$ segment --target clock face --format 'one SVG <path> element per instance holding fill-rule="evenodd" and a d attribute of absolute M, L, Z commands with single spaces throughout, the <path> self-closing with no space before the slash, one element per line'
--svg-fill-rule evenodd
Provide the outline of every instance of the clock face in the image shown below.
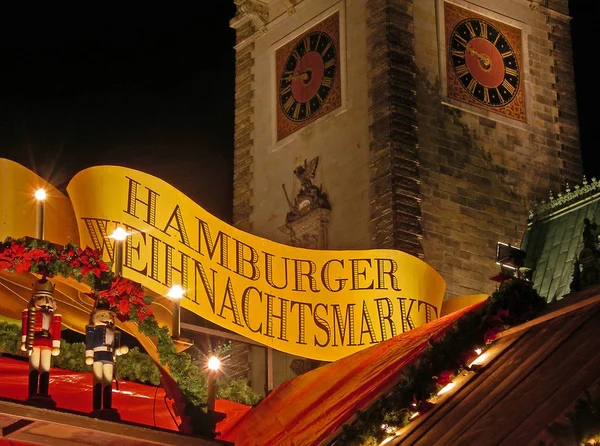
<path fill-rule="evenodd" d="M 337 108 L 341 106 L 341 85 L 339 13 L 336 12 L 330 16 L 277 49 L 275 55 L 275 73 L 274 84 L 276 107 L 277 141 L 281 140 Z"/>
<path fill-rule="evenodd" d="M 450 36 L 449 48 L 450 60 L 456 76 L 464 88 L 473 99 L 486 106 L 495 107 L 504 107 L 514 100 L 519 90 L 521 77 L 515 52 L 508 40 L 496 26 L 488 21 L 481 19 L 470 19 L 463 20 L 455 26 Z"/>
<path fill-rule="evenodd" d="M 526 118 L 522 55 L 522 34 L 521 30 L 507 24 L 476 13 L 448 2 L 444 2 L 444 12 L 446 45 L 447 87 L 448 97 L 513 119 L 525 122 Z"/>
<path fill-rule="evenodd" d="M 279 105 L 286 118 L 296 122 L 301 122 L 310 119 L 326 102 L 332 88 L 337 69 L 337 50 L 331 37 L 324 32 L 318 31 L 305 35 L 294 47 L 287 58 L 279 82 Z"/>

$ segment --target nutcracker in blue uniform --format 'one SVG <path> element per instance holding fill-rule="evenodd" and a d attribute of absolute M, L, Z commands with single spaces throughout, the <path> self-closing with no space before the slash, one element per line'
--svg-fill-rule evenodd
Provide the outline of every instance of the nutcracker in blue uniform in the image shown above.
<path fill-rule="evenodd" d="M 86 326 L 86 354 L 85 363 L 93 366 L 93 410 L 112 409 L 112 382 L 116 357 L 125 354 L 130 350 L 127 346 L 120 346 L 120 332 L 115 327 L 115 312 L 111 310 L 107 302 L 97 301 L 93 311 L 90 316 L 90 324 Z"/>
<path fill-rule="evenodd" d="M 33 294 L 28 306 L 22 313 L 22 325 L 21 350 L 29 352 L 29 371 L 28 398 L 37 400 L 44 399 L 53 404 L 48 393 L 49 387 L 49 374 L 51 362 L 51 356 L 58 356 L 60 352 L 60 342 L 62 315 L 55 314 L 56 304 L 53 297 L 54 287 L 51 282 L 44 278 L 33 283 Z"/>

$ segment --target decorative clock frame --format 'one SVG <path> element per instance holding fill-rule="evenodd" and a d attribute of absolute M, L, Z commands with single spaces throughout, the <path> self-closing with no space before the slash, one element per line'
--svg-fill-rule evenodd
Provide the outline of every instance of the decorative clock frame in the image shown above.
<path fill-rule="evenodd" d="M 444 51 L 446 62 L 447 94 L 449 98 L 458 101 L 522 122 L 526 122 L 525 79 L 525 71 L 523 61 L 522 30 L 515 27 L 448 2 L 444 2 L 444 30 L 445 40 Z M 476 57 L 483 67 L 491 58 L 483 61 L 481 56 L 486 57 L 488 53 L 496 52 L 493 42 L 488 40 L 491 34 L 493 41 L 499 35 L 506 40 L 508 49 L 512 52 L 511 59 L 506 59 L 497 51 L 503 62 L 501 77 L 490 80 L 494 85 L 498 83 L 497 88 L 485 88 L 478 82 L 472 82 L 483 73 L 464 72 L 468 64 L 459 65 L 460 61 L 453 53 L 456 48 L 456 32 L 457 28 L 466 24 L 480 22 L 488 24 L 491 31 L 484 39 L 481 35 L 481 27 L 476 25 L 470 35 L 464 36 L 468 42 L 477 40 L 493 49 L 486 52 L 482 51 L 478 52 L 473 49 L 464 59 Z M 507 60 L 511 61 L 517 76 L 512 75 Z M 488 93 L 485 97 L 490 104 L 484 102 L 484 93 Z M 473 88 L 478 88 L 476 95 Z M 511 95 L 511 88 L 516 90 Z M 464 52 L 468 53 L 466 44 Z M 502 85 L 506 82 L 507 89 Z"/>
<path fill-rule="evenodd" d="M 275 51 L 275 103 L 277 128 L 277 142 L 281 140 L 322 117 L 341 106 L 342 102 L 342 96 L 340 54 L 340 15 L 338 11 L 331 15 L 285 44 Z M 285 66 L 296 58 L 296 67 L 305 62 L 306 51 L 298 53 L 296 49 L 305 47 L 304 42 L 309 42 L 310 49 L 313 53 L 320 48 L 319 35 L 327 36 L 323 41 L 330 41 L 335 52 L 333 57 L 324 50 L 325 59 L 324 66 L 328 63 L 336 69 L 330 81 L 326 73 L 314 78 L 302 77 L 303 73 L 311 69 L 301 72 Z M 311 96 L 305 101 L 293 96 L 289 91 L 292 83 L 297 87 L 300 82 L 306 84 L 301 86 Z M 291 110 L 285 108 L 285 100 L 292 96 L 294 111 L 302 105 L 305 118 L 295 119 Z M 314 80 L 320 83 L 318 88 L 308 88 Z M 324 91 L 325 86 L 327 90 L 326 98 L 322 98 L 318 95 Z M 307 109 L 313 108 L 318 107 L 313 113 L 308 113 Z M 283 93 L 287 89 L 289 93 Z"/>

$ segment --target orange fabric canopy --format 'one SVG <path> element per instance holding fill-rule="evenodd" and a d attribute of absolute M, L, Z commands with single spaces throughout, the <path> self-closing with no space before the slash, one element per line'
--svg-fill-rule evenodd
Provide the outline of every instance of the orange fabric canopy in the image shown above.
<path fill-rule="evenodd" d="M 415 361 L 427 347 L 430 338 L 437 339 L 463 315 L 481 306 L 480 302 L 347 357 L 304 374 L 282 384 L 258 405 L 250 410 L 238 423 L 225 423 L 217 425 L 217 430 L 221 432 L 219 439 L 235 442 L 236 446 L 265 446 L 269 445 L 294 446 L 318 444 L 336 435 L 343 425 L 350 422 L 357 412 L 366 408 L 397 383 L 400 371 Z"/>

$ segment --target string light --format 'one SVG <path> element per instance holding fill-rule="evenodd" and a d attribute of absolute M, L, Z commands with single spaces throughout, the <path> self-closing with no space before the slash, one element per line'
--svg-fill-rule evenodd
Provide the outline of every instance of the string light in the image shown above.
<path fill-rule="evenodd" d="M 450 382 L 439 391 L 437 395 L 440 396 L 446 393 L 452 389 L 456 385 L 454 382 Z"/>

